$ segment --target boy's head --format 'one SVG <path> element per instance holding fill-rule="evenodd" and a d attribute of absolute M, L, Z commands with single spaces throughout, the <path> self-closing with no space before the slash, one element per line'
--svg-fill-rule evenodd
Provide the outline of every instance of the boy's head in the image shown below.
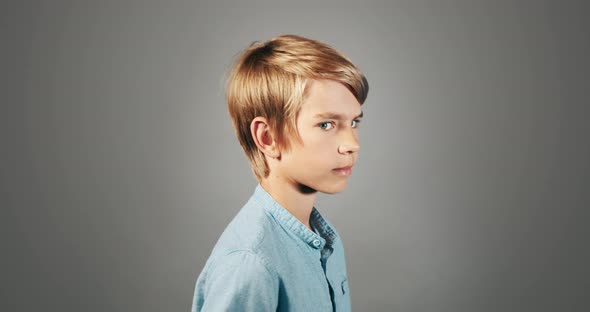
<path fill-rule="evenodd" d="M 362 113 L 361 106 L 368 95 L 368 83 L 365 77 L 349 59 L 324 43 L 294 35 L 282 35 L 264 42 L 254 42 L 240 55 L 230 73 L 227 84 L 226 97 L 229 112 L 237 137 L 251 164 L 252 170 L 259 182 L 271 177 L 304 185 L 312 189 L 328 193 L 339 192 L 346 183 L 348 175 L 334 169 L 353 165 L 358 155 L 359 146 L 357 128 Z M 340 116 L 331 116 L 327 113 L 334 113 Z"/>

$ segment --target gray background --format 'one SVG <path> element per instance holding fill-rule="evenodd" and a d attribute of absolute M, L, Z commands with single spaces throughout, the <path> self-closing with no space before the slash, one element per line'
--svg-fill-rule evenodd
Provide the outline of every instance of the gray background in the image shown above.
<path fill-rule="evenodd" d="M 2 246 L 0 311 L 189 311 L 196 279 L 222 230 L 252 193 L 256 183 L 232 129 L 223 98 L 223 76 L 233 56 L 254 40 L 264 40 L 282 33 L 293 33 L 325 41 L 350 57 L 367 75 L 371 87 L 360 129 L 361 150 L 358 165 L 344 193 L 319 196 L 316 206 L 337 227 L 345 243 L 353 311 L 590 311 L 590 283 L 588 229 L 590 151 L 588 113 L 590 39 L 587 8 L 578 1 L 392 1 L 347 3 L 339 1 L 242 2 L 150 1 L 17 1 L 1 5 L 2 82 L 0 177 Z"/>

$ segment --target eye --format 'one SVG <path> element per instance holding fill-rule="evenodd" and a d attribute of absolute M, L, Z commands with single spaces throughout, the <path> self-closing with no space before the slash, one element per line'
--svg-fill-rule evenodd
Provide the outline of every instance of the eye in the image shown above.
<path fill-rule="evenodd" d="M 358 120 L 353 120 L 354 123 L 353 128 L 358 128 L 359 126 L 359 122 L 360 124 L 361 120 L 356 119 Z"/>
<path fill-rule="evenodd" d="M 322 128 L 323 130 L 327 130 L 332 129 L 330 128 L 328 129 L 327 126 L 327 125 L 331 125 L 333 128 L 333 122 L 323 122 L 319 124 L 320 128 Z"/>

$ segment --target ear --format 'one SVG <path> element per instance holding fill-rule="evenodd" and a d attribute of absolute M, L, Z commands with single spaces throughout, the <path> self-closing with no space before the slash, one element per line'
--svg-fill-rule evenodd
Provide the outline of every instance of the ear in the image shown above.
<path fill-rule="evenodd" d="M 276 158 L 280 156 L 277 143 L 275 139 L 272 134 L 272 130 L 265 117 L 254 117 L 250 125 L 250 128 L 253 139 L 258 148 L 267 156 L 271 158 Z"/>

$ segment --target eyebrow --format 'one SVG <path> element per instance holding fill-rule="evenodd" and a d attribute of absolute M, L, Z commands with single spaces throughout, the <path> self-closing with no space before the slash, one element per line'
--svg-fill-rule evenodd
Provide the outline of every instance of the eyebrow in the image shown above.
<path fill-rule="evenodd" d="M 341 120 L 345 120 L 346 118 L 344 115 L 332 112 L 327 112 L 323 113 L 320 113 L 315 115 L 314 118 L 323 118 Z M 361 113 L 357 116 L 354 118 L 357 119 L 362 118 L 364 113 L 362 110 Z"/>

